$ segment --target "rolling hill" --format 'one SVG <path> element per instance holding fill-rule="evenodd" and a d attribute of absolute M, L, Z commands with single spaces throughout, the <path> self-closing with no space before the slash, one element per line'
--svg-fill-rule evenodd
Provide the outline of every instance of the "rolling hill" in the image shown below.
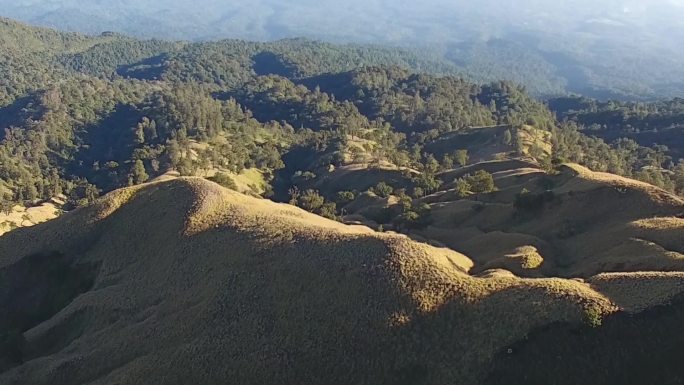
<path fill-rule="evenodd" d="M 233 40 L 200 43 L 134 39 L 114 33 L 90 36 L 32 27 L 4 19 L 0 21 L 0 210 L 0 242 L 0 384 L 224 384 L 456 384 L 641 383 L 678 384 L 682 378 L 680 325 L 684 300 L 684 163 L 676 134 L 681 101 L 643 104 L 560 99 L 545 105 L 523 88 L 505 80 L 480 85 L 457 76 L 457 69 L 442 58 L 402 49 L 322 43 L 299 39 L 262 43 Z"/>
<path fill-rule="evenodd" d="M 478 383 L 487 379 L 493 363 L 504 372 L 506 362 L 516 359 L 517 343 L 536 344 L 552 324 L 600 335 L 602 318 L 617 336 L 632 335 L 623 328 L 624 314 L 657 308 L 677 298 L 684 289 L 682 273 L 622 273 L 618 276 L 588 277 L 586 282 L 560 278 L 526 279 L 494 272 L 480 278 L 469 274 L 475 263 L 463 254 L 413 241 L 405 235 L 377 233 L 365 227 L 342 225 L 289 206 L 243 195 L 198 178 L 180 178 L 114 191 L 91 205 L 34 227 L 16 230 L 0 238 L 0 302 L 6 311 L 0 317 L 3 332 L 0 347 L 0 381 L 4 384 L 138 384 L 143 382 L 178 384 L 190 382 L 223 383 L 227 377 L 239 383 L 416 384 Z M 608 370 L 618 372 L 633 363 L 622 356 L 612 356 Z M 529 374 L 546 373 L 544 368 L 529 367 Z M 630 295 L 649 287 L 649 296 Z M 497 356 L 508 351 L 511 358 L 500 362 Z M 677 371 L 678 366 L 668 365 L 661 370 Z"/>

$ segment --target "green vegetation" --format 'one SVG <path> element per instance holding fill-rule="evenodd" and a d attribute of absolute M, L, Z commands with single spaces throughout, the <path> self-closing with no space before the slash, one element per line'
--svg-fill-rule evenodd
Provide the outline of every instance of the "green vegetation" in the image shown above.
<path fill-rule="evenodd" d="M 393 187 L 384 182 L 379 182 L 374 188 L 373 186 L 372 192 L 373 192 L 380 197 L 384 198 L 388 198 L 392 193 L 394 189 L 393 188 Z"/>
<path fill-rule="evenodd" d="M 216 175 L 208 179 L 224 187 L 228 188 L 232 190 L 237 190 L 237 185 L 234 180 L 231 176 L 225 173 L 217 173 Z"/>
<path fill-rule="evenodd" d="M 529 96 L 524 89 L 506 81 L 477 85 L 457 77 L 415 73 L 416 69 L 440 72 L 437 68 L 399 51 L 291 40 L 273 43 L 230 41 L 191 44 L 136 40 L 115 35 L 88 37 L 28 27 L 9 21 L 2 21 L 3 72 L 0 93 L 0 183 L 5 201 L 29 206 L 61 194 L 68 196 L 67 209 L 88 204 L 101 194 L 123 186 L 143 183 L 172 170 L 184 175 L 238 174 L 247 169 L 259 171 L 268 185 L 258 191 L 285 202 L 289 188 L 310 189 L 334 168 L 357 164 L 371 169 L 398 168 L 408 181 L 377 180 L 357 189 L 361 191 L 382 183 L 409 190 L 415 198 L 433 194 L 443 184 L 436 175 L 457 166 L 468 166 L 472 155 L 459 144 L 433 155 L 430 145 L 443 136 L 479 126 L 506 125 L 498 144 L 523 146 L 512 134 L 532 123 L 536 130 L 550 133 L 553 154 L 534 143 L 526 153 L 550 168 L 552 160 L 577 162 L 598 170 L 636 177 L 672 191 L 684 192 L 684 169 L 677 151 L 661 146 L 647 148 L 630 139 L 620 138 L 609 143 L 585 135 L 589 115 L 564 113 L 562 124 L 545 105 Z M 492 191 L 491 181 L 477 174 L 464 192 L 481 193 Z M 651 126 L 655 117 L 634 106 L 628 124 Z M 658 110 L 662 125 L 677 120 L 677 100 Z M 318 188 L 328 201 L 336 201 L 341 186 L 330 191 Z M 391 195 L 388 186 L 379 185 L 378 196 Z M 616 103 L 610 109 L 628 108 Z"/>
<path fill-rule="evenodd" d="M 493 175 L 484 170 L 479 170 L 471 176 L 470 175 L 465 177 L 465 181 L 467 182 L 470 187 L 470 192 L 477 194 L 484 194 L 489 193 L 495 191 L 496 187 L 493 179 Z"/>
<path fill-rule="evenodd" d="M 320 192 L 311 189 L 301 192 L 296 188 L 295 188 L 290 191 L 290 204 L 295 205 L 303 209 L 330 219 L 337 219 L 337 207 L 335 202 L 326 202 L 325 198 L 318 193 Z"/>

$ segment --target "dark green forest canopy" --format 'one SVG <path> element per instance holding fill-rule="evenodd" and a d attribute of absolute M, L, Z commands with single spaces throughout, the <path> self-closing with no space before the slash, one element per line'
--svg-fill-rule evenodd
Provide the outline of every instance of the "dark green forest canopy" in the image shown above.
<path fill-rule="evenodd" d="M 367 0 L 325 1 L 293 0 L 285 2 L 273 0 L 231 1 L 198 0 L 194 1 L 168 0 L 164 2 L 120 0 L 116 2 L 76 0 L 32 0 L 28 6 L 25 1 L 5 2 L 1 13 L 35 24 L 94 34 L 115 31 L 143 38 L 207 41 L 230 38 L 264 41 L 303 37 L 341 43 L 348 42 L 391 45 L 421 49 L 420 57 L 435 57 L 479 83 L 503 80 L 524 84 L 532 95 L 548 97 L 563 95 L 570 92 L 602 99 L 648 100 L 684 95 L 684 54 L 681 49 L 684 33 L 681 22 L 684 10 L 680 0 L 627 1 L 623 0 L 569 0 L 553 3 L 537 0 L 495 1 L 441 0 L 405 2 L 386 0 Z M 329 64 L 335 63 L 335 72 L 352 68 L 341 68 L 337 49 L 328 47 L 324 52 L 314 49 L 330 59 Z"/>
<path fill-rule="evenodd" d="M 681 122 L 681 100 L 660 104 L 592 106 L 593 100 L 579 100 L 571 110 L 558 100 L 548 106 L 530 96 L 525 89 L 505 81 L 477 85 L 460 77 L 455 66 L 438 57 L 393 48 L 330 44 L 298 39 L 264 43 L 230 40 L 207 43 L 144 41 L 114 34 L 92 37 L 31 27 L 3 19 L 0 23 L 0 194 L 3 201 L 31 204 L 65 193 L 71 206 L 87 204 L 100 194 L 119 187 L 141 183 L 174 169 L 184 175 L 203 175 L 210 170 L 236 174 L 247 169 L 259 169 L 268 181 L 274 183 L 276 174 L 289 176 L 313 174 L 294 154 L 305 154 L 336 167 L 350 161 L 343 156 L 351 141 L 365 141 L 374 160 L 423 171 L 423 185 L 428 192 L 434 183 L 435 157 L 425 151 L 425 145 L 447 133 L 480 126 L 509 125 L 513 127 L 528 125 L 553 133 L 554 154 L 540 156 L 539 162 L 576 161 L 597 169 L 638 177 L 680 193 L 684 187 L 684 167 L 679 161 L 681 153 L 652 144 L 670 145 L 655 139 L 653 143 L 600 135 L 594 124 L 610 127 L 631 138 L 629 129 L 649 130 L 655 126 L 675 126 Z M 616 110 L 626 109 L 628 124 L 612 122 Z M 606 111 L 604 115 L 591 115 L 584 110 Z M 448 167 L 454 159 L 444 159 L 442 167 Z"/>

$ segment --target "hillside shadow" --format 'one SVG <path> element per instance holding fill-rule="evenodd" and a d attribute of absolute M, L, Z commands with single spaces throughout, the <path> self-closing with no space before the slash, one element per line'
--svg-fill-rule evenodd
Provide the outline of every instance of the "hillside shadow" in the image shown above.
<path fill-rule="evenodd" d="M 681 359 L 684 355 L 684 335 L 679 332 L 684 321 L 684 297 L 680 296 L 672 305 L 656 307 L 635 315 L 620 313 L 607 317 L 601 327 L 582 326 L 578 327 L 567 324 L 557 323 L 531 333 L 526 339 L 499 353 L 492 362 L 492 369 L 482 385 L 538 385 L 603 384 L 607 385 L 644 384 L 674 385 L 684 383 L 684 368 L 681 364 Z"/>
<path fill-rule="evenodd" d="M 285 61 L 283 57 L 272 52 L 265 51 L 252 56 L 253 65 L 252 68 L 258 76 L 276 75 L 288 78 L 296 77 L 296 68 Z"/>
<path fill-rule="evenodd" d="M 99 121 L 86 127 L 82 136 L 83 148 L 78 154 L 77 158 L 68 171 L 80 177 L 86 177 L 96 185 L 108 188 L 113 188 L 119 186 L 110 186 L 111 180 L 110 173 L 117 170 L 107 170 L 103 167 L 106 162 L 114 161 L 121 165 L 131 158 L 135 147 L 134 132 L 133 128 L 141 119 L 140 111 L 131 105 L 119 103 L 110 114 Z M 100 165 L 100 169 L 96 170 L 92 167 L 96 162 Z"/>
<path fill-rule="evenodd" d="M 77 297 L 92 288 L 99 269 L 97 264 L 76 264 L 74 260 L 58 252 L 51 252 L 27 256 L 15 263 L 0 270 L 0 327 L 0 373 L 15 366 L 20 365 L 25 361 L 28 348 L 22 334 L 52 317 L 68 305 Z M 64 345 L 60 335 L 53 335 L 50 341 L 43 341 L 42 348 L 51 351 L 55 345 Z"/>
<path fill-rule="evenodd" d="M 167 53 L 161 55 L 155 56 L 132 64 L 119 66 L 116 71 L 117 74 L 124 77 L 142 80 L 160 80 L 163 74 L 165 67 L 165 62 L 168 57 Z"/>

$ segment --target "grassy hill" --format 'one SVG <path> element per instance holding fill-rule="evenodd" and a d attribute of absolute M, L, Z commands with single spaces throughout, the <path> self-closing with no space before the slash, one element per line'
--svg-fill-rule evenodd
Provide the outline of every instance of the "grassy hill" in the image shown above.
<path fill-rule="evenodd" d="M 0 378 L 3 384 L 74 384 L 96 381 L 103 384 L 135 384 L 140 380 L 180 384 L 199 379 L 208 384 L 231 378 L 240 383 L 415 384 L 477 383 L 485 378 L 496 355 L 540 327 L 562 323 L 574 328 L 616 312 L 637 311 L 666 302 L 684 290 L 679 273 L 623 274 L 618 281 L 596 277 L 588 283 L 557 278 L 532 280 L 497 274 L 481 279 L 468 274 L 474 262 L 458 252 L 418 243 L 402 235 L 376 233 L 367 228 L 336 223 L 292 207 L 238 194 L 198 178 L 170 180 L 112 192 L 90 207 L 71 212 L 54 221 L 9 233 L 0 239 L 1 302 L 7 311 L 0 318 L 4 338 L 0 350 Z M 645 299 L 619 294 L 646 281 L 652 295 Z M 64 281 L 50 274 L 55 271 L 71 279 Z M 613 360 L 618 366 L 624 362 L 617 356 Z"/>
<path fill-rule="evenodd" d="M 412 241 L 404 235 L 376 233 L 367 228 L 329 221 L 292 207 L 242 195 L 197 178 L 183 178 L 115 191 L 90 206 L 36 227 L 14 231 L 0 238 L 0 302 L 6 310 L 0 317 L 3 333 L 0 348 L 0 379 L 3 384 L 139 383 L 142 377 L 148 382 L 185 383 L 200 379 L 205 383 L 219 383 L 230 377 L 239 383 L 416 384 L 476 383 L 484 379 L 497 353 L 508 348 L 533 331 L 551 324 L 581 325 L 590 321 L 596 326 L 604 315 L 647 308 L 665 302 L 684 289 L 671 283 L 680 280 L 679 273 L 625 274 L 618 280 L 595 279 L 600 285 L 558 278 L 529 280 L 500 274 L 481 279 L 468 274 L 474 262 L 462 254 Z M 615 295 L 642 281 L 656 289 L 650 298 L 633 300 Z M 69 281 L 54 279 L 57 271 Z M 619 368 L 623 361 L 617 356 L 613 361 Z"/>
<path fill-rule="evenodd" d="M 683 243 L 673 234 L 682 229 L 682 220 L 678 218 L 684 214 L 684 200 L 648 184 L 610 174 L 592 172 L 581 166 L 570 164 L 561 166 L 556 174 L 548 174 L 532 164 L 516 161 L 501 161 L 476 164 L 463 169 L 440 174 L 442 180 L 453 180 L 478 170 L 491 172 L 498 190 L 489 194 L 478 194 L 464 199 L 457 196 L 447 183 L 441 191 L 422 199 L 431 206 L 431 226 L 415 232 L 423 237 L 438 241 L 471 257 L 478 271 L 496 268 L 506 269 L 525 276 L 589 276 L 605 271 L 651 271 L 680 270 L 684 265 Z M 529 259 L 537 261 L 530 266 Z"/>

